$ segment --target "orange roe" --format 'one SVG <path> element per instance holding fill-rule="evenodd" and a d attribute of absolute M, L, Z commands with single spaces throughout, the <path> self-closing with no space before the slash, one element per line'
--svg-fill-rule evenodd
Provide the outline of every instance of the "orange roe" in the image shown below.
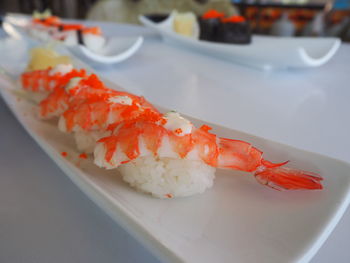
<path fill-rule="evenodd" d="M 101 138 L 103 139 L 98 140 L 98 142 L 104 143 L 104 144 L 106 148 L 105 160 L 110 163 L 111 163 L 112 158 L 114 153 L 116 149 L 116 146 L 118 142 L 118 137 L 112 135 L 112 136 Z"/>
<path fill-rule="evenodd" d="M 68 155 L 68 153 L 66 152 L 61 152 L 61 154 L 63 157 L 67 157 Z"/>
<path fill-rule="evenodd" d="M 47 17 L 44 22 L 45 24 L 49 26 L 54 25 L 58 25 L 60 23 L 60 19 L 56 16 L 49 16 L 51 17 Z"/>
<path fill-rule="evenodd" d="M 85 27 L 83 25 L 79 24 L 63 24 L 61 25 L 63 30 L 63 31 L 76 30 L 81 30 Z"/>
<path fill-rule="evenodd" d="M 92 87 L 96 89 L 105 89 L 105 87 L 103 83 L 96 74 L 91 74 L 87 79 L 83 79 L 82 81 L 82 85 L 84 85 Z"/>
<path fill-rule="evenodd" d="M 56 16 L 52 16 L 48 17 L 44 19 L 33 19 L 32 22 L 38 24 L 40 24 L 46 26 L 56 26 L 60 24 L 60 19 Z"/>
<path fill-rule="evenodd" d="M 165 197 L 169 198 L 173 198 L 173 195 L 169 193 L 170 194 L 165 194 Z"/>
<path fill-rule="evenodd" d="M 221 13 L 213 9 L 212 9 L 210 10 L 209 10 L 204 14 L 202 16 L 203 19 L 208 19 L 223 18 L 225 16 L 224 13 Z"/>
<path fill-rule="evenodd" d="M 88 157 L 86 153 L 81 153 L 79 156 L 79 158 L 83 159 L 87 159 Z"/>
<path fill-rule="evenodd" d="M 245 18 L 243 16 L 239 16 L 235 15 L 227 18 L 223 18 L 220 20 L 224 23 L 238 23 L 245 22 Z"/>
<path fill-rule="evenodd" d="M 208 131 L 212 129 L 213 128 L 207 125 L 203 125 L 199 128 L 202 130 L 207 132 Z"/>
<path fill-rule="evenodd" d="M 96 35 L 102 35 L 102 32 L 100 28 L 98 27 L 88 27 L 83 29 L 83 33 L 88 33 Z"/>
<path fill-rule="evenodd" d="M 176 129 L 174 132 L 177 134 L 181 134 L 182 133 L 182 129 L 180 128 Z"/>

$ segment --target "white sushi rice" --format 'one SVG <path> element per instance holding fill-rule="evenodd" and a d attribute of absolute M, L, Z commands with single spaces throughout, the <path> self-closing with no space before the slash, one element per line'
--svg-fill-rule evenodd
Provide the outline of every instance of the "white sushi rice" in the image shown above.
<path fill-rule="evenodd" d="M 32 102 L 36 104 L 38 104 L 42 101 L 47 98 L 50 92 L 46 91 L 38 92 L 33 92 L 28 90 L 22 89 L 20 92 L 21 95 Z"/>
<path fill-rule="evenodd" d="M 100 139 L 111 134 L 110 133 L 109 131 L 85 131 L 81 130 L 83 131 L 78 131 L 74 132 L 74 136 L 77 147 L 79 151 L 87 153 L 93 153 L 96 145 L 96 142 Z"/>
<path fill-rule="evenodd" d="M 215 168 L 208 165 L 201 161 L 196 161 L 183 159 L 167 158 L 156 158 L 153 156 L 148 156 L 144 157 L 140 157 L 128 163 L 122 165 L 118 167 L 124 181 L 125 181 L 138 190 L 152 195 L 159 198 L 183 197 L 192 195 L 202 193 L 207 189 L 212 187 L 215 176 Z"/>
<path fill-rule="evenodd" d="M 73 46 L 78 44 L 78 38 L 76 30 L 73 30 L 69 31 L 61 32 L 61 34 L 60 35 L 56 35 L 55 37 L 61 39 L 59 38 L 64 38 L 63 43 L 68 46 Z"/>
<path fill-rule="evenodd" d="M 104 47 L 106 43 L 106 39 L 102 36 L 93 34 L 84 34 L 83 37 L 85 46 L 89 49 L 96 52 L 101 51 L 103 47 Z"/>

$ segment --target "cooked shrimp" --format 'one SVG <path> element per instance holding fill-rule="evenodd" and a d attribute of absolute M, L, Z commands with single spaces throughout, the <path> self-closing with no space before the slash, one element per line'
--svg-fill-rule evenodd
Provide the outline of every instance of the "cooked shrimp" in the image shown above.
<path fill-rule="evenodd" d="M 23 73 L 21 76 L 21 81 L 23 89 L 34 92 L 43 92 L 52 91 L 62 76 L 63 75 L 59 73 L 53 74 L 51 74 L 52 67 L 49 68 L 45 70 L 37 70 Z"/>
<path fill-rule="evenodd" d="M 103 137 L 111 135 L 111 125 L 113 128 L 113 123 L 129 120 L 151 113 L 156 115 L 160 113 L 145 105 L 147 105 L 142 97 L 135 98 L 131 101 L 128 93 L 122 92 L 114 92 L 113 96 L 107 95 L 109 96 L 92 101 L 89 100 L 83 103 L 75 105 L 62 114 L 59 120 L 59 129 L 64 132 L 73 132 L 78 149 L 88 153 L 92 153 L 98 140 Z"/>
<path fill-rule="evenodd" d="M 58 117 L 71 106 L 72 107 L 82 102 L 91 97 L 95 98 L 100 97 L 112 92 L 112 90 L 106 88 L 96 75 L 92 74 L 89 76 L 86 75 L 85 70 L 79 71 L 73 71 L 61 78 L 59 83 L 51 94 L 44 100 L 40 104 L 40 117 L 45 119 L 54 117 Z"/>
<path fill-rule="evenodd" d="M 104 130 L 108 128 L 108 126 L 114 123 L 132 119 L 150 111 L 158 114 L 158 111 L 147 101 L 143 98 L 123 91 L 119 91 L 106 88 L 97 78 L 97 76 L 93 76 L 86 80 L 82 80 L 81 85 L 92 87 L 83 89 L 74 89 L 75 93 L 73 97 L 73 103 L 70 101 L 68 108 L 61 116 L 59 122 L 59 129 L 65 132 L 78 131 L 84 130 L 86 131 L 97 130 Z"/>
<path fill-rule="evenodd" d="M 238 170 L 252 173 L 260 183 L 279 190 L 284 189 L 322 189 L 321 180 L 323 179 L 317 174 L 310 172 L 292 169 L 283 167 L 287 162 L 279 163 L 272 163 L 262 158 L 263 152 L 254 147 L 247 142 L 219 137 L 214 134 L 209 132 L 210 127 L 205 125 L 197 129 L 187 120 L 178 115 L 178 113 L 171 112 L 163 116 L 151 115 L 143 116 L 137 119 L 120 123 L 114 127 L 113 135 L 100 139 L 95 149 L 95 164 L 101 167 L 109 168 L 115 168 L 123 164 L 144 156 L 154 156 L 157 158 L 167 158 L 184 159 L 196 161 L 200 160 L 208 165 L 218 168 Z"/>

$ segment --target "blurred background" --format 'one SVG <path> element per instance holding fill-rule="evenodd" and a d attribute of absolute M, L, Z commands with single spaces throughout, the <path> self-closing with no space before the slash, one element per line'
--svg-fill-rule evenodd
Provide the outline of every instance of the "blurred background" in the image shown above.
<path fill-rule="evenodd" d="M 335 36 L 339 37 L 344 41 L 350 41 L 350 0 L 336 0 L 332 1 L 324 0 L 0 0 L 0 9 L 2 14 L 10 12 L 30 14 L 35 10 L 42 11 L 46 9 L 51 9 L 52 13 L 64 18 L 74 18 L 116 22 L 121 23 L 139 23 L 137 18 L 139 14 L 161 14 L 170 13 L 174 8 L 182 12 L 187 11 L 191 11 L 199 15 L 212 8 L 216 9 L 229 15 L 236 14 L 240 14 L 246 17 L 249 21 L 253 32 L 257 34 L 285 36 Z"/>

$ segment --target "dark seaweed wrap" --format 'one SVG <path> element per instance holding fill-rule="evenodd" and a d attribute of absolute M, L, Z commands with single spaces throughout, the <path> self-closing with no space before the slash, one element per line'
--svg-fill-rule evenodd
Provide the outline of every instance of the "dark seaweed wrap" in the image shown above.
<path fill-rule="evenodd" d="M 245 21 L 246 22 L 232 22 L 220 23 L 217 29 L 216 34 L 216 38 L 218 42 L 228 43 L 241 44 L 249 44 L 251 41 L 251 32 L 249 23 Z"/>
<path fill-rule="evenodd" d="M 214 18 L 208 19 L 199 18 L 200 34 L 199 38 L 200 40 L 211 41 L 217 41 L 217 31 L 220 24 L 221 23 L 219 19 L 218 18 Z"/>

